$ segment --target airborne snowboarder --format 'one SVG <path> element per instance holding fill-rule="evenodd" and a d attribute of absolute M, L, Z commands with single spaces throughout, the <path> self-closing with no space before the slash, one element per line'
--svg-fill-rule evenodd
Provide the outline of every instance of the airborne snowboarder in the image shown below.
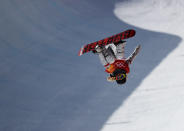
<path fill-rule="evenodd" d="M 105 46 L 98 46 L 98 44 L 93 52 L 93 53 L 98 54 L 99 57 L 101 62 L 106 69 L 105 70 L 106 72 L 110 74 L 109 78 L 108 76 L 107 79 L 109 81 L 115 81 L 119 84 L 123 84 L 126 83 L 127 75 L 130 71 L 129 66 L 131 64 L 138 53 L 140 49 L 141 46 L 139 45 L 135 48 L 134 52 L 127 58 L 124 57 L 124 49 L 126 42 L 127 41 L 120 41 L 116 43 L 114 43 L 115 47 L 115 52 L 110 45 L 106 48 Z"/>
<path fill-rule="evenodd" d="M 83 54 L 91 51 L 96 54 L 98 54 L 101 62 L 106 69 L 105 70 L 106 72 L 110 74 L 110 76 L 106 79 L 109 81 L 115 81 L 119 84 L 123 84 L 126 82 L 127 76 L 127 75 L 130 71 L 129 66 L 132 62 L 138 53 L 140 49 L 140 45 L 137 46 L 132 54 L 126 59 L 124 56 L 124 49 L 126 42 L 124 39 L 127 39 L 132 37 L 135 36 L 136 31 L 132 29 L 130 29 L 120 33 L 95 42 L 93 42 L 89 44 L 87 44 L 81 48 L 78 54 L 79 56 L 83 55 Z M 113 44 L 114 44 L 115 48 L 114 51 L 111 46 Z"/>

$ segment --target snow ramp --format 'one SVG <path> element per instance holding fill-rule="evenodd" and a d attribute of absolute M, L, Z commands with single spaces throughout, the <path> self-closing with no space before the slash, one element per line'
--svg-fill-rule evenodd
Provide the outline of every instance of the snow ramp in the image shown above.
<path fill-rule="evenodd" d="M 127 1 L 103 0 L 45 0 L 1 0 L 0 3 L 0 61 L 0 130 L 5 131 L 96 131 L 101 130 L 110 116 L 116 111 L 135 90 L 151 71 L 152 72 L 168 54 L 176 48 L 182 39 L 176 35 L 172 35 L 167 33 L 155 32 L 139 28 L 129 24 L 118 18 L 114 13 L 115 5 L 122 1 L 125 5 Z M 126 85 L 120 86 L 114 83 L 107 83 L 106 78 L 107 74 L 104 73 L 104 70 L 97 57 L 89 53 L 82 56 L 77 56 L 78 51 L 83 44 L 95 41 L 122 31 L 128 29 L 136 29 L 137 35 L 133 38 L 128 40 L 126 56 L 128 56 L 137 44 L 141 44 L 143 49 L 131 67 L 131 73 L 128 81 Z"/>

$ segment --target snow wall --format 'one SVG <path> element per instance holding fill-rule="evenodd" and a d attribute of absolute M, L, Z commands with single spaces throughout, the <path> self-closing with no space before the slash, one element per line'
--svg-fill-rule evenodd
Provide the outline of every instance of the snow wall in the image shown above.
<path fill-rule="evenodd" d="M 139 85 L 144 78 L 173 50 L 176 48 L 181 40 L 181 38 L 175 35 L 165 33 L 155 32 L 135 27 L 117 18 L 114 13 L 115 5 L 119 2 L 125 3 L 128 1 L 112 0 L 43 0 L 1 0 L 0 5 L 0 61 L 0 130 L 5 131 L 96 131 L 100 130 L 111 115 L 128 97 Z M 97 56 L 89 53 L 79 57 L 77 54 L 81 46 L 87 43 L 95 41 L 125 30 L 128 29 L 134 29 L 138 32 L 135 37 L 127 40 L 126 57 L 133 51 L 137 44 L 141 44 L 142 48 L 140 53 L 134 62 L 131 66 L 131 72 L 127 84 L 119 86 L 115 83 L 109 83 L 105 80 L 107 75 L 99 61 Z M 132 7 L 132 12 L 136 11 Z"/>

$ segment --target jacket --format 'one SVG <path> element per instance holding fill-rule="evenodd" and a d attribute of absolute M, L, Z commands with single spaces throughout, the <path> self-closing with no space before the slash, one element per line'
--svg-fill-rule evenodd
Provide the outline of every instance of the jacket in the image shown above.
<path fill-rule="evenodd" d="M 125 70 L 127 74 L 130 72 L 129 66 L 129 62 L 126 61 L 128 60 L 123 60 L 125 59 L 121 60 L 115 60 L 115 62 L 111 64 L 104 66 L 106 67 L 105 71 L 108 73 L 112 74 L 116 69 L 121 69 Z"/>

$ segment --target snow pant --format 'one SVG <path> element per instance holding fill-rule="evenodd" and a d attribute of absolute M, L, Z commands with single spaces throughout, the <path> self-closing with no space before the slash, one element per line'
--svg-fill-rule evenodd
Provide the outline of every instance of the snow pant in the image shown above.
<path fill-rule="evenodd" d="M 110 64 L 114 63 L 114 62 L 116 59 L 121 60 L 119 59 L 124 59 L 124 48 L 126 43 L 124 42 L 125 43 L 121 43 L 114 47 L 114 50 L 112 49 L 114 45 L 109 45 L 108 48 L 104 47 L 103 47 L 102 51 L 98 53 L 100 60 L 104 67 L 105 66 L 106 66 Z"/>

